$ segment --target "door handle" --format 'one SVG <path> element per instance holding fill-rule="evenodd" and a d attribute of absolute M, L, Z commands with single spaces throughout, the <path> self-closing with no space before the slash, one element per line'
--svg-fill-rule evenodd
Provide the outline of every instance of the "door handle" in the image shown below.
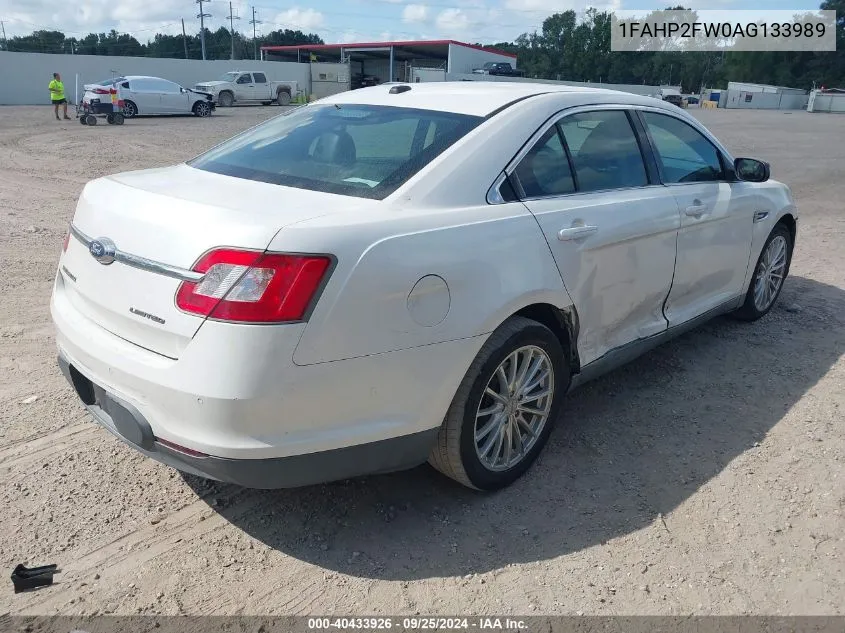
<path fill-rule="evenodd" d="M 599 230 L 597 226 L 576 226 L 571 228 L 561 229 L 558 233 L 558 239 L 561 241 L 566 241 L 577 240 L 595 233 Z"/>
<path fill-rule="evenodd" d="M 688 206 L 685 210 L 685 214 L 690 217 L 699 218 L 703 216 L 707 210 L 707 206 L 699 203 Z"/>

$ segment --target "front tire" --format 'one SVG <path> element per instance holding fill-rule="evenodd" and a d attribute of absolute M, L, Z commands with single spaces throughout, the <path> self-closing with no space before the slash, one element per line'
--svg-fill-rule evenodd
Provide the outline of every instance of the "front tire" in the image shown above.
<path fill-rule="evenodd" d="M 496 490 L 509 485 L 527 471 L 546 444 L 570 381 L 570 367 L 562 345 L 554 333 L 542 324 L 524 317 L 512 317 L 498 328 L 484 344 L 463 379 L 448 411 L 429 461 L 440 472 L 466 486 L 481 490 Z"/>
<path fill-rule="evenodd" d="M 193 114 L 198 117 L 203 118 L 211 116 L 211 107 L 209 103 L 204 101 L 199 101 L 194 104 L 193 109 Z"/>
<path fill-rule="evenodd" d="M 228 92 L 223 92 L 219 94 L 218 101 L 218 105 L 225 108 L 233 106 L 234 100 L 232 93 Z"/>
<path fill-rule="evenodd" d="M 747 321 L 754 321 L 762 317 L 770 311 L 779 296 L 788 273 L 791 262 L 792 250 L 792 237 L 790 232 L 784 224 L 779 223 L 774 227 L 767 240 L 756 263 L 754 274 L 751 281 L 743 305 L 732 315 L 737 319 Z"/>
<path fill-rule="evenodd" d="M 134 102 L 130 101 L 125 101 L 123 108 L 123 114 L 125 118 L 133 118 L 138 115 L 138 110 L 137 106 Z"/>

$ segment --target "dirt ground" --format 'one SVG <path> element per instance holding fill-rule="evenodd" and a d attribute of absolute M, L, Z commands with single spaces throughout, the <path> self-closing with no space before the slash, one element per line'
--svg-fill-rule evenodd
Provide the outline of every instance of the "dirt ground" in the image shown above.
<path fill-rule="evenodd" d="M 845 614 L 845 482 L 843 476 L 845 445 L 845 116 L 761 111 L 694 111 L 734 152 L 770 160 L 774 177 L 791 184 L 801 213 L 795 260 L 778 306 L 763 320 L 750 325 L 719 318 L 571 395 L 543 456 L 530 473 L 510 489 L 490 495 L 472 493 L 423 466 L 410 472 L 296 490 L 251 491 L 189 477 L 139 456 L 93 423 L 57 369 L 48 302 L 64 231 L 84 182 L 110 172 L 165 165 L 184 160 L 236 132 L 278 113 L 274 108 L 224 109 L 210 119 L 138 119 L 119 127 L 55 121 L 48 107 L 0 108 L 0 446 L 0 568 L 57 562 L 63 570 L 52 588 L 15 596 L 7 579 L 0 586 L 0 614 L 598 614 Z"/>

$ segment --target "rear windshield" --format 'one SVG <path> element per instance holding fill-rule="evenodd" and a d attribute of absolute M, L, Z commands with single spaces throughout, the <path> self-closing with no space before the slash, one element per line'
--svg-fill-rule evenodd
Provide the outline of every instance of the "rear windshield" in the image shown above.
<path fill-rule="evenodd" d="M 374 199 L 384 199 L 442 152 L 478 125 L 483 118 L 444 112 L 383 106 L 315 104 L 301 107 L 288 114 L 277 117 L 230 140 L 189 162 L 192 167 L 229 176 L 311 190 Z"/>

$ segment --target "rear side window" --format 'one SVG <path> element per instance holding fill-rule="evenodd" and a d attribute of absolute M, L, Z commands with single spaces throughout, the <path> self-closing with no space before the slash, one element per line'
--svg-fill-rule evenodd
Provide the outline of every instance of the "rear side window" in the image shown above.
<path fill-rule="evenodd" d="M 449 147 L 482 122 L 483 118 L 444 112 L 372 105 L 315 105 L 300 107 L 287 115 L 282 115 L 240 135 L 188 163 L 193 167 L 225 175 L 311 190 L 382 200 Z"/>
<path fill-rule="evenodd" d="M 253 73 L 254 82 L 257 83 L 266 83 L 266 75 L 263 73 Z"/>
<path fill-rule="evenodd" d="M 712 143 L 690 125 L 673 117 L 650 112 L 643 112 L 643 117 L 656 151 L 664 182 L 669 183 L 676 183 L 718 181 L 724 179 L 724 171 L 720 160 L 718 151 Z"/>
<path fill-rule="evenodd" d="M 526 198 L 533 198 L 566 194 L 575 192 L 575 186 L 567 155 L 560 138 L 557 127 L 552 126 L 526 155 L 514 171 L 524 192 Z"/>
<path fill-rule="evenodd" d="M 626 113 L 620 110 L 608 110 L 574 114 L 566 117 L 560 121 L 559 126 L 569 148 L 579 191 L 585 192 L 644 186 L 648 184 L 645 166 L 639 144 Z"/>

